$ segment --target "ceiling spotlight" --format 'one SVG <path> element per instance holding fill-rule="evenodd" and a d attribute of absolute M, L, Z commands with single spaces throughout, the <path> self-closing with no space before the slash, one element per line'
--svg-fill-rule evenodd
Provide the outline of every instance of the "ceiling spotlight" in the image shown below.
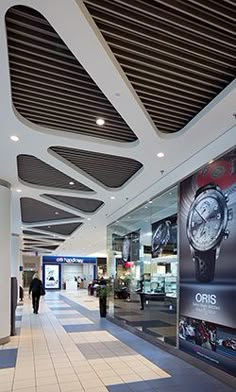
<path fill-rule="evenodd" d="M 96 124 L 100 126 L 103 126 L 105 123 L 104 119 L 100 118 L 99 118 L 96 120 Z"/>
<path fill-rule="evenodd" d="M 21 193 L 23 191 L 21 189 L 17 189 L 16 192 Z"/>
<path fill-rule="evenodd" d="M 19 137 L 15 135 L 12 135 L 10 138 L 11 140 L 15 142 L 19 141 Z"/>
<path fill-rule="evenodd" d="M 157 152 L 157 157 L 161 158 L 164 157 L 164 153 L 163 152 L 159 152 L 158 154 Z"/>
<path fill-rule="evenodd" d="M 213 160 L 211 160 L 207 163 L 210 164 L 211 164 L 215 161 Z"/>
<path fill-rule="evenodd" d="M 152 204 L 153 202 L 151 200 L 147 203 Z"/>
<path fill-rule="evenodd" d="M 69 185 L 74 185 L 75 184 L 72 180 L 71 182 L 70 180 Z"/>
<path fill-rule="evenodd" d="M 113 200 L 115 199 L 115 196 L 111 196 L 110 199 Z"/>

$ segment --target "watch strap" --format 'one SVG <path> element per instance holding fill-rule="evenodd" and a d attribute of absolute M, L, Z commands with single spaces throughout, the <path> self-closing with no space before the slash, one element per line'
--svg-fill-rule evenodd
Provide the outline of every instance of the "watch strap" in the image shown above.
<path fill-rule="evenodd" d="M 194 259 L 195 263 L 195 270 L 196 278 L 199 282 L 206 283 L 211 282 L 214 278 L 215 269 L 216 253 L 216 249 L 212 249 L 204 252 L 195 251 Z"/>

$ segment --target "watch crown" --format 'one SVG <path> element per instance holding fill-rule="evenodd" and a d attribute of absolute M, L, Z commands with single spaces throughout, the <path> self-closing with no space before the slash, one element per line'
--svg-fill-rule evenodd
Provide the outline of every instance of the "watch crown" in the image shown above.
<path fill-rule="evenodd" d="M 229 230 L 226 230 L 224 233 L 224 237 L 222 238 L 227 239 L 229 236 L 229 232 L 230 234 Z"/>

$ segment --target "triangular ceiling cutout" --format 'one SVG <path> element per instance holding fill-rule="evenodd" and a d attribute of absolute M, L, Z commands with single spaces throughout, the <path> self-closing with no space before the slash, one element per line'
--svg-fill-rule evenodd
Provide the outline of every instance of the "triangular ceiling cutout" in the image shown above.
<path fill-rule="evenodd" d="M 53 221 L 64 219 L 69 219 L 76 218 L 80 219 L 80 217 L 70 213 L 64 211 L 42 202 L 35 199 L 25 197 L 20 199 L 21 205 L 21 209 L 22 221 L 25 223 L 33 223 L 52 220 Z"/>
<path fill-rule="evenodd" d="M 31 8 L 19 5 L 9 9 L 6 14 L 6 21 L 12 93 L 13 103 L 20 114 L 28 120 L 42 127 L 43 132 L 46 127 L 55 130 L 121 142 L 131 142 L 138 139 L 119 114 L 110 103 L 105 96 L 46 19 L 37 11 Z M 96 124 L 96 120 L 100 117 L 104 119 L 105 123 L 102 127 Z"/>
<path fill-rule="evenodd" d="M 83 198 L 77 197 L 66 196 L 56 195 L 44 194 L 41 196 L 44 196 L 50 199 L 55 200 L 64 204 L 70 206 L 86 213 L 93 213 L 104 204 L 102 201 L 94 199 Z"/>
<path fill-rule="evenodd" d="M 71 235 L 77 228 L 81 227 L 83 223 L 65 223 L 67 224 L 63 224 L 51 225 L 34 227 L 34 229 L 37 229 L 57 234 L 64 235 Z"/>
<path fill-rule="evenodd" d="M 70 190 L 75 190 L 83 192 L 93 192 L 91 189 L 77 181 L 39 159 L 31 155 L 22 154 L 17 156 L 17 160 L 18 176 L 22 181 L 32 184 L 44 187 L 54 188 L 58 188 Z"/>
<path fill-rule="evenodd" d="M 66 161 L 87 173 L 87 174 L 100 182 L 104 185 L 111 188 L 118 188 L 122 186 L 135 174 L 142 168 L 142 164 L 136 160 L 119 156 L 110 155 L 102 153 L 75 149 L 57 146 L 53 146 L 48 149 L 51 151 L 55 154 L 55 153 Z"/>

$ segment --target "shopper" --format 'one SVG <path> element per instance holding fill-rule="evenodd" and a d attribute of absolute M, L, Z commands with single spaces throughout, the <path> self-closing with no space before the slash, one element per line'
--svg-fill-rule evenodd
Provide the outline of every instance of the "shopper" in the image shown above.
<path fill-rule="evenodd" d="M 139 282 L 139 287 L 136 291 L 140 296 L 140 302 L 141 306 L 140 310 L 144 310 L 144 290 L 143 292 L 144 288 L 144 277 L 145 276 L 141 275 L 141 278 Z"/>
<path fill-rule="evenodd" d="M 29 290 L 29 298 L 32 292 L 32 299 L 33 313 L 38 314 L 39 305 L 40 297 L 41 293 L 43 289 L 43 285 L 41 280 L 39 278 L 38 273 L 35 273 L 32 279 Z"/>

